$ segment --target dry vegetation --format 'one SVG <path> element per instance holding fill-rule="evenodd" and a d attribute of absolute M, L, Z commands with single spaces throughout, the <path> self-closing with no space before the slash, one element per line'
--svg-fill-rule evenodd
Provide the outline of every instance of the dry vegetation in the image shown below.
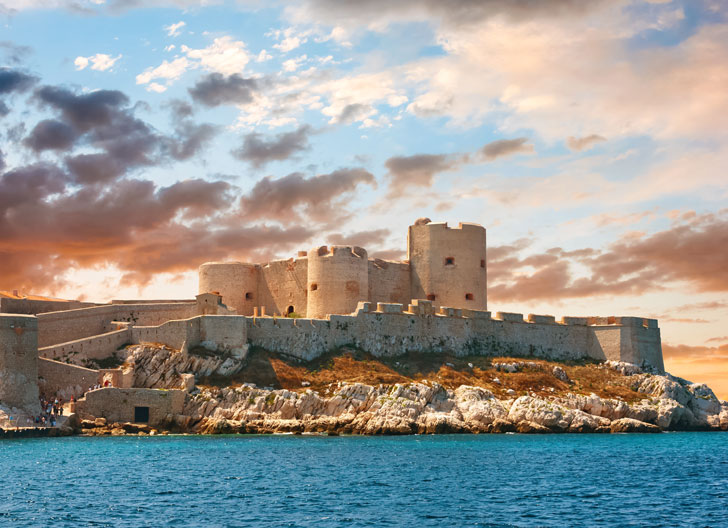
<path fill-rule="evenodd" d="M 584 394 L 594 393 L 603 398 L 619 398 L 629 402 L 640 400 L 645 396 L 630 389 L 630 378 L 594 362 L 557 362 L 525 358 L 469 356 L 460 357 L 438 354 L 414 354 L 392 358 L 377 358 L 358 350 L 344 348 L 309 362 L 301 362 L 286 356 L 257 349 L 251 350 L 247 366 L 238 374 L 232 378 L 202 380 L 200 385 L 235 386 L 245 383 L 253 383 L 260 387 L 283 388 L 299 392 L 309 389 L 325 392 L 330 385 L 341 381 L 371 385 L 405 383 L 425 380 L 438 383 L 449 389 L 454 389 L 461 385 L 479 386 L 489 389 L 499 398 L 514 397 L 507 392 L 510 388 L 518 395 L 533 393 L 546 396 L 564 394 L 568 392 Z M 524 362 L 533 364 L 518 372 L 510 373 L 496 370 L 492 365 L 497 363 Z M 561 366 L 572 380 L 571 384 L 560 380 L 552 374 L 555 365 Z"/>

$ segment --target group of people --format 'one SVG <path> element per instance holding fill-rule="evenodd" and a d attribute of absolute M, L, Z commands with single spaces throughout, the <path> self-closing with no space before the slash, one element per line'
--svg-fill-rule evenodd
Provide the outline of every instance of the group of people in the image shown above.
<path fill-rule="evenodd" d="M 63 415 L 63 399 L 57 397 L 52 401 L 41 397 L 40 401 L 41 413 L 35 417 L 35 425 L 55 427 L 58 417 Z"/>
<path fill-rule="evenodd" d="M 100 382 L 88 388 L 86 392 L 89 392 L 93 390 L 104 388 L 112 386 L 110 381 L 109 380 L 105 380 L 103 384 L 103 386 Z"/>

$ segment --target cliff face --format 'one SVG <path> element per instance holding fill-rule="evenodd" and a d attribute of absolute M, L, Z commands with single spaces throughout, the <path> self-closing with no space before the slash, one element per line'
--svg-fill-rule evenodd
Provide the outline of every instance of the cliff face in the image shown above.
<path fill-rule="evenodd" d="M 545 433 L 552 432 L 658 432 L 662 430 L 728 430 L 728 403 L 719 401 L 708 387 L 672 377 L 641 373 L 630 376 L 633 385 L 645 398 L 633 403 L 591 395 L 539 396 L 535 393 L 501 400 L 486 388 L 463 385 L 451 391 L 436 383 L 415 383 L 373 386 L 357 383 L 338 383 L 323 395 L 310 390 L 300 393 L 287 390 L 265 390 L 249 387 L 213 389 L 206 388 L 188 398 L 182 423 L 201 433 L 260 432 L 326 432 L 356 434 L 498 433 L 505 432 Z"/>
<path fill-rule="evenodd" d="M 130 346 L 124 351 L 125 359 L 124 370 L 133 372 L 133 387 L 170 389 L 190 387 L 191 376 L 201 378 L 212 376 L 229 377 L 239 372 L 245 365 L 244 357 L 248 349 L 221 353 L 212 352 L 202 347 L 197 347 L 190 350 L 176 350 L 169 347 L 145 344 Z"/>
<path fill-rule="evenodd" d="M 728 403 L 719 401 L 708 387 L 668 375 L 656 375 L 631 364 L 608 362 L 603 364 L 569 365 L 540 361 L 473 358 L 480 366 L 462 359 L 442 363 L 442 356 L 416 357 L 414 364 L 403 357 L 389 365 L 369 358 L 345 354 L 326 359 L 320 364 L 303 365 L 271 354 L 255 353 L 244 359 L 201 351 L 183 352 L 147 345 L 128 348 L 127 368 L 133 369 L 134 386 L 153 388 L 186 388 L 190 391 L 182 414 L 167 417 L 168 427 L 205 434 L 222 433 L 320 432 L 351 434 L 613 432 L 658 432 L 662 430 L 728 430 Z M 201 386 L 193 390 L 193 375 Z M 258 388 L 254 382 L 271 387 Z"/>

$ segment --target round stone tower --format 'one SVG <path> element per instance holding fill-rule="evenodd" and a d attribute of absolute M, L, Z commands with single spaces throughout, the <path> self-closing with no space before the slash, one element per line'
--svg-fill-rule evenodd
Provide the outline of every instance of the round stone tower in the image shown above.
<path fill-rule="evenodd" d="M 447 223 L 433 223 L 427 218 L 421 218 L 408 228 L 408 257 L 410 264 L 412 299 L 430 299 L 434 305 L 481 310 L 487 310 L 486 229 L 478 224 L 461 223 L 455 228 L 448 227 Z"/>
<path fill-rule="evenodd" d="M 222 297 L 222 302 L 230 308 L 236 309 L 238 315 L 252 315 L 254 306 L 259 306 L 257 286 L 257 267 L 253 264 L 237 262 L 211 262 L 202 264 L 199 268 L 199 293 L 218 292 Z"/>
<path fill-rule="evenodd" d="M 367 301 L 368 291 L 368 258 L 367 253 L 363 248 L 348 246 L 323 246 L 309 250 L 308 255 L 308 279 L 307 318 L 322 318 L 329 314 L 348 314 L 354 312 L 359 301 Z"/>
<path fill-rule="evenodd" d="M 0 314 L 0 403 L 7 407 L 14 407 L 25 411 L 31 414 L 37 414 L 40 410 L 38 380 L 38 321 L 35 316 L 10 314 Z"/>

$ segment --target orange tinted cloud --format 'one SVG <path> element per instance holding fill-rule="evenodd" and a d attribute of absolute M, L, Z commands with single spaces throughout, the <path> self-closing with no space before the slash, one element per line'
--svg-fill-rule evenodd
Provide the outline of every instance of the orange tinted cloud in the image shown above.
<path fill-rule="evenodd" d="M 513 245 L 496 247 L 489 250 L 489 298 L 498 301 L 520 301 L 608 295 L 638 294 L 662 289 L 670 282 L 683 281 L 691 283 L 696 290 L 703 292 L 728 291 L 728 219 L 721 216 L 708 214 L 683 220 L 666 230 L 649 235 L 639 234 L 627 234 L 604 250 L 588 248 L 570 252 L 557 248 L 521 258 L 521 253 L 527 249 L 529 242 L 522 240 Z M 577 263 L 588 268 L 589 276 L 575 276 L 572 266 Z"/>

